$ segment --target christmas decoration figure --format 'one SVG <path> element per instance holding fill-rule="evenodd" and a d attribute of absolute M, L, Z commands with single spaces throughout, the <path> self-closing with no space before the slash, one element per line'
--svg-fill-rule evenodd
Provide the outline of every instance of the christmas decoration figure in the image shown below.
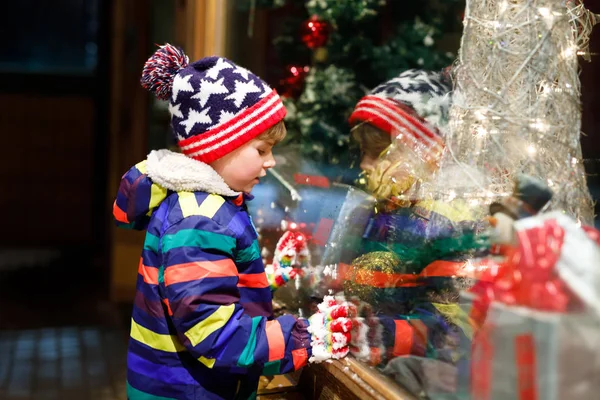
<path fill-rule="evenodd" d="M 300 279 L 303 275 L 305 270 L 310 266 L 310 254 L 306 235 L 298 231 L 289 230 L 285 232 L 277 243 L 272 264 L 265 267 L 268 281 L 272 291 L 274 291 L 284 285 L 291 279 L 295 279 L 297 290 L 300 283 Z"/>
<path fill-rule="evenodd" d="M 308 329 L 312 336 L 312 355 L 309 361 L 316 363 L 331 359 L 338 359 L 344 357 L 351 351 L 361 357 L 368 356 L 369 351 L 366 339 L 368 328 L 362 318 L 357 318 L 355 306 L 342 298 L 338 299 L 332 296 L 325 296 L 323 300 L 318 306 L 318 311 L 309 318 L 310 325 Z"/>
<path fill-rule="evenodd" d="M 545 183 L 541 180 L 522 174 L 516 177 L 514 190 L 512 195 L 498 202 L 494 202 L 490 206 L 491 223 L 495 227 L 492 242 L 497 245 L 508 245 L 515 244 L 514 228 L 513 224 L 516 220 L 529 217 L 534 215 L 541 211 L 551 200 L 553 193 Z"/>

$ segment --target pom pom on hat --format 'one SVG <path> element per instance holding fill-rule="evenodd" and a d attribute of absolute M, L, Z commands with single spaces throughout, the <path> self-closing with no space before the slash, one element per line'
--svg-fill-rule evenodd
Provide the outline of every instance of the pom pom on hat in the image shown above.
<path fill-rule="evenodd" d="M 173 46 L 169 44 L 165 44 L 158 49 L 146 62 L 144 66 L 141 79 L 141 83 L 143 87 L 153 93 L 159 100 L 168 100 L 172 93 L 172 88 L 175 75 L 189 64 L 189 59 L 180 48 Z"/>

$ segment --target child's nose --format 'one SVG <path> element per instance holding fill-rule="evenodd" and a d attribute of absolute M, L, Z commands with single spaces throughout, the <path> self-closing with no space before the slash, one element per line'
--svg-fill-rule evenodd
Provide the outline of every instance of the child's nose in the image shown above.
<path fill-rule="evenodd" d="M 375 159 L 371 157 L 367 156 L 363 156 L 360 165 L 361 170 L 366 171 L 371 171 L 374 169 L 375 165 Z"/>
<path fill-rule="evenodd" d="M 265 161 L 263 165 L 265 169 L 272 168 L 276 165 L 276 161 L 271 152 L 268 157 Z"/>

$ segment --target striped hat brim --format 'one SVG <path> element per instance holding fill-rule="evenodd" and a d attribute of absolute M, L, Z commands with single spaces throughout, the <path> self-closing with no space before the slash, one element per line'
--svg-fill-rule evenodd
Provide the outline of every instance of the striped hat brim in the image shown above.
<path fill-rule="evenodd" d="M 389 134 L 394 138 L 401 141 L 410 148 L 428 163 L 437 165 L 444 149 L 444 143 L 434 127 L 428 124 L 414 113 L 410 108 L 394 100 L 373 95 L 367 95 L 359 101 L 349 119 L 349 124 L 354 125 L 361 122 L 368 123 Z"/>
<path fill-rule="evenodd" d="M 187 139 L 181 140 L 178 144 L 183 154 L 189 157 L 208 164 L 222 157 L 263 133 L 268 129 L 284 119 L 286 110 L 278 94 L 274 90 L 259 102 L 237 114 L 236 116 L 200 135 L 193 135 Z"/>

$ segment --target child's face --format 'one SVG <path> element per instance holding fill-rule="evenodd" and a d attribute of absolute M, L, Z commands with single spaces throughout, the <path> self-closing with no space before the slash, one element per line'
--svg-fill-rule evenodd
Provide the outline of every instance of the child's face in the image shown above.
<path fill-rule="evenodd" d="M 379 156 L 379 154 L 376 155 L 374 154 L 363 152 L 361 157 L 360 168 L 363 172 L 368 173 L 374 170 L 380 161 Z"/>
<path fill-rule="evenodd" d="M 256 138 L 210 164 L 213 169 L 222 177 L 227 185 L 232 189 L 239 192 L 250 193 L 254 186 L 259 183 L 260 178 L 266 176 L 266 170 L 275 166 L 276 163 L 272 153 L 272 149 L 275 144 L 275 141 Z"/>
<path fill-rule="evenodd" d="M 363 152 L 361 159 L 360 167 L 366 175 L 367 181 L 367 189 L 377 198 L 381 200 L 387 200 L 395 196 L 401 195 L 411 188 L 415 181 L 410 160 L 406 157 L 406 153 L 400 148 L 396 146 L 392 146 L 383 149 L 377 154 L 367 151 Z"/>

